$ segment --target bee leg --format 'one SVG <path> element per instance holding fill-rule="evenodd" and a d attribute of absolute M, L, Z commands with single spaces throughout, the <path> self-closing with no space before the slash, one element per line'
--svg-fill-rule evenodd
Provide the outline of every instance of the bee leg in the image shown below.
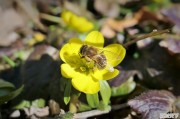
<path fill-rule="evenodd" d="M 92 59 L 86 56 L 83 57 L 85 58 L 87 62 L 91 62 L 92 60 Z"/>
<path fill-rule="evenodd" d="M 80 58 L 84 58 L 86 56 L 84 56 L 79 53 L 78 53 L 80 57 Z"/>
<path fill-rule="evenodd" d="M 101 52 L 100 53 L 100 54 L 104 54 L 104 51 L 103 51 Z"/>

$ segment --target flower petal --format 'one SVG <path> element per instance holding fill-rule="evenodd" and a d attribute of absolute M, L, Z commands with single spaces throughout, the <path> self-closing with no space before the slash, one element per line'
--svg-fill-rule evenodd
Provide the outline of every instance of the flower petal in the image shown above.
<path fill-rule="evenodd" d="M 71 55 L 73 53 L 67 51 L 71 51 L 69 50 L 70 48 L 69 44 L 66 44 L 61 48 L 60 53 L 61 54 L 59 54 L 62 61 L 66 62 L 67 57 Z"/>
<path fill-rule="evenodd" d="M 66 10 L 62 12 L 61 16 L 64 22 L 68 25 L 70 21 L 70 20 L 73 15 L 70 11 L 66 11 Z"/>
<path fill-rule="evenodd" d="M 113 72 L 109 72 L 105 74 L 104 74 L 103 78 L 104 76 L 103 80 L 107 80 L 111 79 L 115 77 L 119 74 L 119 70 L 115 69 Z"/>
<path fill-rule="evenodd" d="M 76 38 L 72 38 L 72 40 L 71 38 L 69 42 L 71 51 L 76 54 L 79 55 L 80 48 L 82 47 L 83 43 L 80 39 Z"/>
<path fill-rule="evenodd" d="M 76 73 L 74 69 L 75 68 L 73 68 L 68 64 L 65 63 L 61 65 L 61 74 L 66 78 L 72 78 L 75 74 L 76 76 Z"/>
<path fill-rule="evenodd" d="M 87 32 L 93 29 L 94 27 L 93 23 L 89 22 L 86 18 L 82 17 L 79 17 L 73 16 L 71 20 L 71 23 L 74 28 L 75 28 L 80 32 Z"/>
<path fill-rule="evenodd" d="M 102 70 L 96 70 L 92 75 L 95 79 L 102 80 L 108 80 L 113 78 L 119 74 L 119 72 L 116 68 L 113 72 L 111 72 L 106 69 Z"/>
<path fill-rule="evenodd" d="M 104 45 L 104 38 L 102 34 L 100 32 L 96 31 L 93 31 L 89 33 L 85 39 L 85 43 L 88 45 L 92 45 L 93 46 L 102 48 Z"/>
<path fill-rule="evenodd" d="M 66 44 L 61 48 L 60 53 L 60 57 L 63 61 L 67 63 L 70 58 L 75 57 L 73 56 L 79 57 L 79 51 L 82 45 L 83 44 L 81 40 L 77 38 L 74 38 L 70 39 L 69 43 Z"/>
<path fill-rule="evenodd" d="M 88 94 L 92 94 L 97 93 L 100 89 L 100 85 L 99 81 L 96 80 L 91 77 L 91 76 L 80 73 L 78 74 L 80 75 L 75 76 L 77 77 L 72 78 L 72 84 L 74 87 L 76 89 L 80 91 Z"/>
<path fill-rule="evenodd" d="M 104 55 L 105 55 L 107 59 L 107 63 L 112 66 L 115 67 L 116 66 L 124 59 L 126 52 L 125 48 L 121 45 L 119 44 L 113 44 L 109 45 L 105 47 L 104 47 L 103 51 L 104 49 Z"/>

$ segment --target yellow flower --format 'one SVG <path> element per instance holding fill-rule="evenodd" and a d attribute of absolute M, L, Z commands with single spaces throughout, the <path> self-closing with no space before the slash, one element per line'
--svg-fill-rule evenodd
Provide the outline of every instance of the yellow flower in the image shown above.
<path fill-rule="evenodd" d="M 69 11 L 63 11 L 61 16 L 64 22 L 70 27 L 71 27 L 79 32 L 87 32 L 93 29 L 94 27 L 93 23 L 92 23 L 85 18 L 83 17 L 78 16 L 73 13 Z"/>
<path fill-rule="evenodd" d="M 85 44 L 89 46 L 92 46 L 98 49 L 103 49 L 103 51 L 115 52 L 117 54 L 115 55 L 112 53 L 103 52 L 107 60 L 107 63 L 114 67 L 116 66 L 124 59 L 126 51 L 124 47 L 122 45 L 118 44 L 112 44 L 105 47 L 103 47 L 104 45 L 104 39 L 101 33 L 97 31 L 93 31 L 87 35 L 84 42 L 77 38 L 72 38 L 68 43 L 64 45 L 60 51 L 60 56 L 63 62 L 66 62 L 61 65 L 61 72 L 64 77 L 73 79 L 71 81 L 74 88 L 80 91 L 88 94 L 92 94 L 97 93 L 100 89 L 100 80 L 108 80 L 113 78 L 118 75 L 119 72 L 116 68 L 112 71 L 107 70 L 106 68 L 102 69 L 98 69 L 98 68 L 94 66 L 94 63 L 86 61 L 86 59 L 81 57 L 80 55 L 80 51 L 81 47 Z M 117 58 L 117 60 L 108 60 L 110 59 L 114 59 Z M 117 56 L 121 56 L 118 59 Z"/>
<path fill-rule="evenodd" d="M 37 43 L 40 42 L 44 41 L 45 40 L 45 36 L 41 33 L 37 32 L 33 35 L 33 39 L 32 37 L 28 42 L 28 45 L 31 46 L 32 46 Z"/>

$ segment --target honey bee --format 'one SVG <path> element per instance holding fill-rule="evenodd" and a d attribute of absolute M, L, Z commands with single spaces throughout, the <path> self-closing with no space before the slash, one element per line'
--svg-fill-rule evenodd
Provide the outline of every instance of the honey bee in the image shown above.
<path fill-rule="evenodd" d="M 80 49 L 79 53 L 81 56 L 81 58 L 85 58 L 87 62 L 93 61 L 95 66 L 96 67 L 100 70 L 103 69 L 108 68 L 109 71 L 112 72 L 114 71 L 114 68 L 107 63 L 107 59 L 105 55 L 104 56 L 104 51 L 99 51 L 99 49 L 95 47 L 86 45 L 82 45 L 82 47 Z"/>

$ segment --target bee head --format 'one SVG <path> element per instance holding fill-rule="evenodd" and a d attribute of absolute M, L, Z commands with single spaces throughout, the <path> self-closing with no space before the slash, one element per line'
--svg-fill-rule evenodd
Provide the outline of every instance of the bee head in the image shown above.
<path fill-rule="evenodd" d="M 86 49 L 89 47 L 86 45 L 82 45 L 82 47 L 80 49 L 80 54 L 84 55 L 86 51 Z"/>

